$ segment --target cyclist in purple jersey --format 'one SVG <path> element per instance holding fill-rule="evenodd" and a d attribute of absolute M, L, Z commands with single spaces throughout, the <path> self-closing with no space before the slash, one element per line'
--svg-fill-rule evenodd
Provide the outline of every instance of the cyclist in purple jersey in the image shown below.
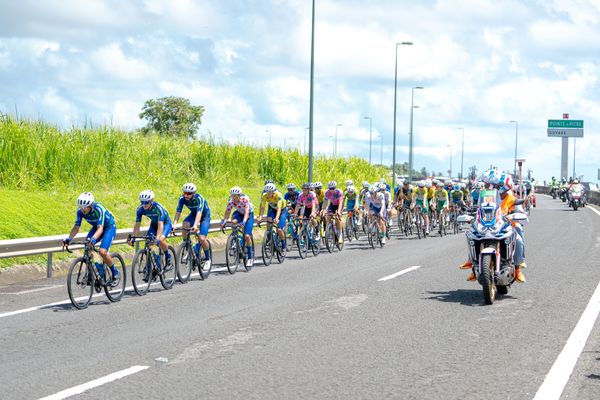
<path fill-rule="evenodd" d="M 242 193 L 241 187 L 234 187 L 230 189 L 230 196 L 224 216 L 221 222 L 222 230 L 233 209 L 234 210 L 231 216 L 232 223 L 240 223 L 244 230 L 245 240 L 248 255 L 247 266 L 250 267 L 253 265 L 252 238 L 252 231 L 254 223 L 254 207 L 249 197 Z"/>
<path fill-rule="evenodd" d="M 200 245 L 194 244 L 194 250 L 199 254 L 199 246 L 201 245 L 205 255 L 206 263 L 205 268 L 210 268 L 211 260 L 210 248 L 207 237 L 210 226 L 210 209 L 206 200 L 200 194 L 196 193 L 197 189 L 195 183 L 185 183 L 182 188 L 183 193 L 179 200 L 174 218 L 174 225 L 177 225 L 184 205 L 190 210 L 190 214 L 185 218 L 182 224 L 183 228 L 192 228 L 192 232 L 196 233 L 199 232 L 199 237 Z M 182 231 L 184 238 L 187 237 L 187 231 Z"/>
<path fill-rule="evenodd" d="M 342 220 L 341 218 L 343 207 L 344 194 L 341 190 L 337 188 L 337 183 L 334 181 L 330 181 L 328 184 L 328 190 L 326 191 L 323 203 L 323 208 L 321 212 L 325 217 L 328 224 L 332 216 L 335 214 L 339 217 L 335 221 L 338 232 L 342 232 Z M 343 237 L 341 233 L 338 238 L 338 242 L 341 243 L 343 242 Z"/>
<path fill-rule="evenodd" d="M 100 248 L 98 252 L 104 262 L 111 270 L 113 277 L 111 284 L 114 287 L 118 285 L 120 279 L 118 270 L 114 267 L 114 263 L 109 251 L 111 245 L 116 234 L 116 225 L 112 214 L 101 204 L 95 201 L 93 194 L 89 192 L 84 192 L 78 198 L 78 209 L 75 223 L 68 237 L 63 240 L 63 245 L 67 246 L 78 233 L 83 219 L 85 219 L 93 228 L 88 232 L 87 239 L 92 247 L 101 239 Z M 96 262 L 96 266 L 103 279 L 105 278 L 104 265 Z"/>
<path fill-rule="evenodd" d="M 298 197 L 294 211 L 294 214 L 305 218 L 309 218 L 313 219 L 315 217 L 318 210 L 318 204 L 315 192 L 310 191 L 310 186 L 307 182 L 302 185 L 302 192 Z"/>
<path fill-rule="evenodd" d="M 385 195 L 382 191 L 378 191 L 378 188 L 374 185 L 370 187 L 368 199 L 368 204 L 370 215 L 371 220 L 376 217 L 378 218 L 378 222 L 380 230 L 380 235 L 383 244 L 387 238 L 385 237 L 386 229 L 384 215 L 386 208 L 386 204 Z"/>

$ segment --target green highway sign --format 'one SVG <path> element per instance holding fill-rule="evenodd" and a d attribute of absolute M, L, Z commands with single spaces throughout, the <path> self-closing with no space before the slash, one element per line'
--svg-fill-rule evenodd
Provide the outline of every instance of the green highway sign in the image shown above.
<path fill-rule="evenodd" d="M 548 128 L 566 128 L 583 129 L 583 120 L 566 120 L 562 119 L 564 120 L 548 120 Z"/>

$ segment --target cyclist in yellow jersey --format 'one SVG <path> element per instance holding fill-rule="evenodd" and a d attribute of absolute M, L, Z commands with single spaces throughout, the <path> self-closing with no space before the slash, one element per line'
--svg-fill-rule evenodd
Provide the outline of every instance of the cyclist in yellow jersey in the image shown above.
<path fill-rule="evenodd" d="M 441 236 L 442 231 L 442 227 L 444 223 L 447 218 L 449 203 L 449 198 L 447 190 L 444 187 L 441 182 L 433 182 L 436 186 L 435 197 L 435 202 L 436 210 L 438 215 L 439 227 L 439 232 Z"/>
<path fill-rule="evenodd" d="M 259 224 L 263 218 L 263 212 L 266 204 L 268 207 L 267 218 L 270 218 L 277 227 L 277 232 L 278 236 L 281 241 L 283 249 L 286 249 L 286 245 L 285 234 L 283 228 L 285 227 L 287 220 L 287 203 L 280 191 L 278 191 L 273 183 L 267 183 L 264 188 L 264 193 L 262 194 L 259 211 Z"/>
<path fill-rule="evenodd" d="M 317 201 L 319 205 L 319 210 L 321 210 L 323 204 L 325 193 L 326 192 L 322 190 L 322 183 L 320 182 L 315 182 L 314 187 L 314 191 L 317 197 Z"/>
<path fill-rule="evenodd" d="M 423 219 L 425 223 L 426 230 L 425 234 L 428 235 L 429 233 L 429 222 L 428 189 L 425 188 L 425 182 L 419 180 L 417 188 L 413 190 L 412 202 L 410 208 L 413 209 L 416 207 L 420 208 L 423 215 Z"/>

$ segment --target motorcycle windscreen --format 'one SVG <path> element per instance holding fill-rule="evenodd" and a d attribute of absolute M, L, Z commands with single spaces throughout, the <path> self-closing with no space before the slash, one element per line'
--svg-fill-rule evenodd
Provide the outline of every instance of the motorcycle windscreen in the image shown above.
<path fill-rule="evenodd" d="M 494 221 L 496 217 L 496 211 L 498 208 L 499 201 L 498 194 L 497 190 L 485 190 L 481 192 L 479 202 L 480 213 L 480 217 L 483 222 L 490 223 Z"/>

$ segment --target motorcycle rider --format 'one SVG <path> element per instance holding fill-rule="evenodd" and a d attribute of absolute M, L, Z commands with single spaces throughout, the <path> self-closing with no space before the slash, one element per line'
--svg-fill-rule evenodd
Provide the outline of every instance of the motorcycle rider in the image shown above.
<path fill-rule="evenodd" d="M 515 203 L 516 197 L 514 191 L 514 185 L 511 175 L 500 175 L 490 174 L 488 184 L 497 188 L 501 199 L 501 210 L 503 215 L 507 215 L 515 210 Z M 516 222 L 510 222 L 517 233 L 517 237 L 514 256 L 515 272 L 515 280 L 520 283 L 524 283 L 526 280 L 522 269 L 526 268 L 525 257 L 525 249 L 523 226 Z M 459 266 L 460 269 L 472 269 L 472 262 L 470 259 Z M 466 281 L 476 281 L 476 276 L 472 270 Z"/>
<path fill-rule="evenodd" d="M 569 186 L 568 192 L 569 194 L 568 199 L 569 197 L 569 206 L 572 206 L 571 202 L 573 197 L 572 196 L 573 192 L 580 192 L 581 194 L 581 202 L 584 203 L 585 195 L 585 187 L 582 185 L 576 177 Z"/>

